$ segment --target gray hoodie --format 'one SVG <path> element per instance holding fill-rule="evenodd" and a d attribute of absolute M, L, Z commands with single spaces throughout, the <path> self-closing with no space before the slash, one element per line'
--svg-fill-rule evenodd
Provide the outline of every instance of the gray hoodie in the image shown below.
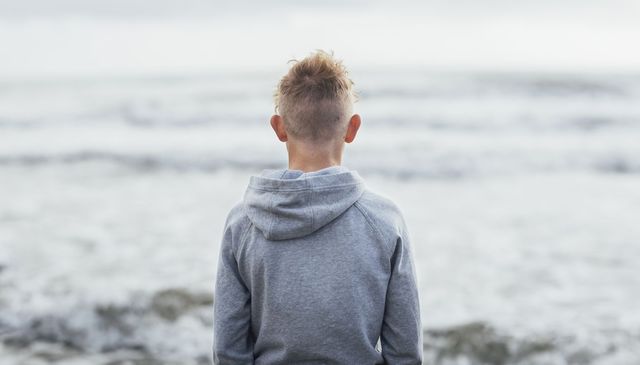
<path fill-rule="evenodd" d="M 401 213 L 391 201 L 366 189 L 363 180 L 357 173 L 341 165 L 307 173 L 296 170 L 266 170 L 259 176 L 252 176 L 243 200 L 232 209 L 226 221 L 220 251 L 215 291 L 213 360 L 215 364 L 344 364 L 348 365 L 373 364 L 420 364 L 422 357 L 422 337 L 418 294 L 409 236 Z"/>

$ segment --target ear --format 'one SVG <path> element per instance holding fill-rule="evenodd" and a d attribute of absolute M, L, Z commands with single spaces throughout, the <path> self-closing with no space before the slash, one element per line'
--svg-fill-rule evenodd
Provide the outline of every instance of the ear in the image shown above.
<path fill-rule="evenodd" d="M 279 115 L 273 115 L 270 120 L 271 127 L 272 127 L 278 138 L 281 142 L 285 142 L 289 139 L 288 138 L 286 131 L 284 127 L 284 123 L 282 117 Z"/>
<path fill-rule="evenodd" d="M 361 119 L 359 115 L 358 114 L 354 114 L 350 119 L 348 125 L 347 131 L 344 140 L 347 143 L 352 143 L 355 138 L 361 124 Z"/>

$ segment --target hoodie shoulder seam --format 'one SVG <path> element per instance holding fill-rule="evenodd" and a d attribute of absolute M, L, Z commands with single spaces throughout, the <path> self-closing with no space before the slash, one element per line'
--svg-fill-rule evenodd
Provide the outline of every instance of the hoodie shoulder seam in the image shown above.
<path fill-rule="evenodd" d="M 386 246 L 385 242 L 384 237 L 378 228 L 377 228 L 372 220 L 366 211 L 364 207 L 362 207 L 359 201 L 355 201 L 354 205 L 363 216 L 369 225 L 376 233 L 378 237 L 378 238 L 383 245 Z"/>
<path fill-rule="evenodd" d="M 243 230 L 241 235 L 240 238 L 237 249 L 237 253 L 239 253 L 244 247 L 248 233 L 250 229 L 253 225 L 253 223 L 245 214 L 245 217 L 248 221 L 247 227 Z M 238 257 L 235 257 L 237 262 L 238 261 Z"/>

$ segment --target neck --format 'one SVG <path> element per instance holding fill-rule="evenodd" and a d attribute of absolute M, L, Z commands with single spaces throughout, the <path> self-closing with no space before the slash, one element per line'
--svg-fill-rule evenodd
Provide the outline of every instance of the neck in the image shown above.
<path fill-rule="evenodd" d="M 289 142 L 287 144 L 288 156 L 289 160 L 288 167 L 291 170 L 300 170 L 304 172 L 310 172 L 333 166 L 341 165 L 342 160 L 343 144 L 339 147 L 333 146 L 324 146 L 320 147 L 307 144 L 301 144 Z"/>

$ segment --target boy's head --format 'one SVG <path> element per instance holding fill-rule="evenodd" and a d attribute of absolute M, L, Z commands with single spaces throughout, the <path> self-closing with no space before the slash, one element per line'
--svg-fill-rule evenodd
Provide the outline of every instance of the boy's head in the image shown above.
<path fill-rule="evenodd" d="M 300 61 L 296 61 L 279 83 L 274 96 L 277 114 L 272 117 L 271 124 L 281 141 L 293 140 L 307 144 L 316 145 L 326 145 L 344 141 L 348 143 L 354 139 L 360 123 L 359 115 L 352 115 L 353 107 L 356 97 L 353 87 L 353 83 L 349 78 L 345 67 L 329 53 L 322 51 L 318 51 Z"/>

